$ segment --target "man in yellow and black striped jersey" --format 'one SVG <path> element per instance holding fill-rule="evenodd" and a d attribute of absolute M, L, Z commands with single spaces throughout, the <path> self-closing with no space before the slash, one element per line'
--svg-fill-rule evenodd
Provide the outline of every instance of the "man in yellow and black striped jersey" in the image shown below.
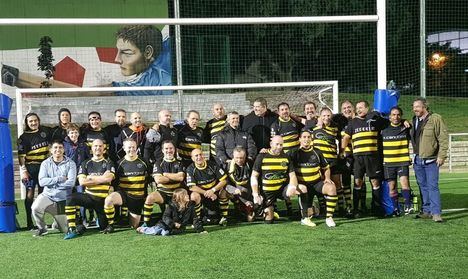
<path fill-rule="evenodd" d="M 277 199 L 288 199 L 292 196 L 300 194 L 298 187 L 297 178 L 290 157 L 283 152 L 283 138 L 278 135 L 272 137 L 270 144 L 270 149 L 265 153 L 260 153 L 257 157 L 254 164 L 251 179 L 252 194 L 255 204 L 263 206 L 265 214 L 265 222 L 269 224 L 273 223 L 274 215 L 274 209 Z M 261 185 L 261 194 L 259 185 Z"/>
<path fill-rule="evenodd" d="M 192 159 L 193 163 L 186 169 L 186 182 L 187 186 L 191 192 L 191 198 L 195 203 L 195 210 L 198 217 L 201 217 L 202 213 L 202 206 L 206 206 L 209 210 L 216 211 L 220 211 L 221 218 L 220 219 L 219 224 L 223 226 L 227 226 L 227 221 L 229 202 L 225 188 L 226 184 L 227 175 L 222 168 L 219 167 L 217 163 L 212 160 L 205 160 L 201 149 L 196 148 L 192 152 Z"/>
<path fill-rule="evenodd" d="M 345 150 L 351 139 L 353 146 L 353 153 L 354 159 L 353 172 L 355 180 L 355 184 L 353 197 L 359 200 L 359 193 L 363 184 L 364 175 L 367 174 L 371 181 L 373 202 L 372 206 L 375 214 L 380 215 L 383 213 L 380 207 L 381 203 L 380 192 L 380 183 L 382 179 L 382 162 L 379 150 L 379 137 L 380 131 L 384 129 L 388 124 L 388 120 L 381 117 L 375 113 L 369 113 L 369 103 L 366 101 L 360 101 L 356 103 L 356 110 L 357 116 L 350 120 L 342 139 L 342 150 Z M 355 217 L 360 217 L 355 207 Z M 354 203 L 359 202 L 355 199 Z M 344 157 L 344 152 L 341 153 Z"/>
<path fill-rule="evenodd" d="M 342 152 L 345 154 L 345 158 L 338 158 L 339 163 L 341 166 L 341 181 L 347 209 L 353 207 L 358 210 L 359 204 L 351 204 L 351 184 L 354 183 L 351 178 L 353 167 L 354 159 L 352 155 L 352 144 L 350 140 L 347 146 Z M 337 124 L 340 130 L 341 137 L 343 137 L 345 133 L 345 129 L 351 119 L 355 118 L 355 111 L 353 103 L 349 100 L 344 100 L 341 104 L 341 113 L 333 114 L 332 121 Z M 358 202 L 361 201 L 361 209 L 366 210 L 366 185 L 364 181 L 360 191 L 355 194 L 361 194 L 361 196 L 359 199 L 354 199 Z M 347 210 L 347 216 L 352 218 L 352 214 Z"/>
<path fill-rule="evenodd" d="M 41 163 L 49 157 L 49 146 L 51 134 L 50 128 L 40 125 L 40 117 L 35 113 L 28 113 L 25 118 L 24 128 L 24 133 L 19 137 L 17 142 L 18 152 L 18 158 L 20 169 L 20 177 L 22 183 L 26 189 L 25 207 L 27 220 L 27 229 L 33 229 L 32 213 L 31 208 L 34 198 L 36 184 L 38 187 L 38 194 L 42 194 L 43 188 L 40 186 L 38 177 Z"/>
<path fill-rule="evenodd" d="M 133 138 L 126 138 L 123 143 L 123 148 L 126 154 L 116 165 L 116 177 L 119 190 L 110 194 L 105 200 L 104 209 L 108 222 L 108 226 L 103 231 L 103 233 L 112 233 L 114 230 L 114 220 L 115 210 L 114 206 L 117 205 L 128 208 L 129 214 L 129 220 L 130 224 L 133 228 L 137 228 L 139 224 L 142 210 L 143 209 L 147 190 L 146 188 L 150 171 L 147 163 L 137 155 L 137 144 Z"/>
<path fill-rule="evenodd" d="M 331 174 L 331 178 L 335 185 L 338 198 L 338 206 L 341 211 L 344 212 L 344 202 L 343 189 L 341 183 L 341 177 L 342 167 L 338 160 L 338 145 L 341 141 L 341 135 L 337 123 L 332 122 L 332 112 L 329 108 L 323 107 L 320 112 L 320 118 L 321 126 L 315 127 L 312 131 L 313 145 L 314 149 L 320 150 L 323 156 L 330 166 Z M 351 213 L 351 207 L 345 209 Z"/>
<path fill-rule="evenodd" d="M 215 103 L 212 109 L 212 113 L 214 117 L 207 122 L 203 132 L 203 143 L 210 143 L 210 160 L 214 160 L 216 156 L 216 140 L 219 133 L 225 128 L 227 117 L 224 106 L 220 103 Z"/>
<path fill-rule="evenodd" d="M 161 211 L 164 211 L 164 205 L 169 203 L 172 199 L 173 193 L 176 189 L 183 187 L 183 182 L 185 177 L 183 165 L 176 157 L 176 149 L 174 144 L 171 140 L 167 140 L 162 143 L 163 158 L 157 160 L 154 165 L 152 175 L 157 186 L 157 190 L 149 194 L 146 198 L 143 210 L 143 217 L 144 225 L 148 225 L 153 211 L 153 207 L 155 203 L 159 204 L 161 208 Z"/>
<path fill-rule="evenodd" d="M 232 201 L 237 205 L 239 210 L 247 217 L 247 221 L 252 222 L 255 217 L 253 200 L 252 199 L 252 194 L 250 184 L 250 178 L 252 170 L 252 161 L 247 158 L 247 150 L 240 146 L 233 148 L 232 155 L 232 160 L 229 161 L 227 169 L 228 169 L 228 182 L 226 188 L 226 190 L 229 194 Z"/>
<path fill-rule="evenodd" d="M 298 142 L 299 134 L 299 128 L 298 124 L 290 116 L 290 109 L 289 104 L 284 102 L 279 104 L 277 108 L 279 117 L 278 117 L 277 121 L 273 122 L 271 126 L 271 135 L 272 137 L 277 135 L 281 136 L 284 142 L 283 149 L 284 153 L 288 153 L 291 150 L 297 149 L 299 146 L 299 140 Z"/>
<path fill-rule="evenodd" d="M 97 139 L 93 141 L 92 146 L 93 157 L 85 161 L 79 166 L 77 178 L 78 178 L 79 184 L 85 188 L 85 193 L 73 193 L 68 197 L 66 202 L 65 211 L 68 223 L 68 231 L 64 239 L 71 239 L 76 237 L 83 232 L 79 228 L 77 231 L 77 222 L 77 216 L 80 206 L 95 210 L 98 217 L 100 230 L 104 230 L 107 226 L 107 221 L 104 209 L 104 200 L 109 194 L 112 180 L 114 179 L 115 173 L 114 163 L 111 160 L 104 158 L 104 144 L 102 140 Z"/>
<path fill-rule="evenodd" d="M 390 196 L 392 200 L 396 215 L 400 214 L 399 210 L 398 199 L 397 178 L 399 177 L 402 190 L 401 191 L 405 201 L 404 210 L 405 215 L 413 212 L 413 209 L 411 205 L 411 191 L 409 183 L 409 167 L 411 160 L 409 155 L 410 129 L 404 126 L 402 120 L 402 111 L 400 107 L 395 107 L 391 109 L 389 118 L 390 120 L 390 125 L 381 132 L 382 137 L 383 153 L 384 176 L 387 181 L 389 186 Z"/>
<path fill-rule="evenodd" d="M 300 206 L 303 202 L 306 206 L 301 206 L 302 219 L 301 224 L 313 227 L 316 225 L 311 220 L 312 203 L 314 196 L 324 195 L 326 206 L 326 225 L 329 227 L 335 227 L 336 225 L 333 219 L 333 216 L 338 200 L 336 188 L 334 182 L 331 178 L 331 174 L 330 167 L 322 152 L 314 147 L 312 144 L 312 137 L 310 131 L 306 130 L 303 130 L 300 135 L 300 148 L 292 154 L 291 158 L 293 162 L 299 185 L 299 188 L 305 188 L 299 197 L 300 201 Z M 324 178 L 322 180 L 322 173 Z"/>
<path fill-rule="evenodd" d="M 191 154 L 192 150 L 197 149 L 201 149 L 202 140 L 203 134 L 203 130 L 197 126 L 199 125 L 200 117 L 199 111 L 191 110 L 187 113 L 186 122 L 178 132 L 177 145 L 178 153 L 182 160 L 183 167 L 188 167 L 192 162 L 191 158 Z"/>

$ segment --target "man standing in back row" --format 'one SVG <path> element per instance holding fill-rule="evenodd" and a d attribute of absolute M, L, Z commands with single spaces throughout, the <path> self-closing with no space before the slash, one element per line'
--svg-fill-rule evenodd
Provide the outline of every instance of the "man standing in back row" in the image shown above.
<path fill-rule="evenodd" d="M 440 115 L 428 111 L 428 104 L 425 98 L 417 98 L 413 103 L 413 111 L 415 115 L 413 118 L 413 125 L 410 132 L 414 155 L 414 169 L 416 178 L 420 189 L 422 200 L 422 212 L 416 216 L 416 218 L 431 219 L 436 222 L 443 222 L 441 215 L 441 210 L 440 193 L 438 184 L 439 176 L 439 167 L 442 166 L 447 157 L 448 143 L 448 136 L 446 126 Z"/>

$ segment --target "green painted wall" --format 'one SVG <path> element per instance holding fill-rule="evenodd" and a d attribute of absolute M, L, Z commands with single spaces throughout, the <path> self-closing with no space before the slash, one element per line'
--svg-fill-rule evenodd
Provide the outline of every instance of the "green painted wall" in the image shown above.
<path fill-rule="evenodd" d="M 75 18 L 168 18 L 168 5 L 167 0 L 82 0 L 78 1 L 68 0 L 0 0 L 0 18 L 64 18 L 68 17 Z M 115 46 L 115 40 L 114 35 L 119 26 L 106 25 L 100 26 L 93 26 L 0 26 L 0 49 L 5 50 L 33 48 L 37 47 L 40 37 L 47 35 L 53 39 L 55 47 L 110 47 Z"/>

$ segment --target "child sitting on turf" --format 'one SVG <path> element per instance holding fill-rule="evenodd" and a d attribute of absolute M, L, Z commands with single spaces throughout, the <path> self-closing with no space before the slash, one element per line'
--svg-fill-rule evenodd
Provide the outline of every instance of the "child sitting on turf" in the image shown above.
<path fill-rule="evenodd" d="M 164 236 L 182 233 L 187 225 L 192 224 L 195 230 L 199 233 L 207 233 L 204 229 L 201 220 L 197 216 L 195 212 L 195 205 L 193 201 L 191 201 L 186 189 L 176 189 L 173 194 L 172 201 L 167 206 L 165 210 L 161 221 L 159 221 L 154 227 L 145 227 L 143 226 L 136 229 L 138 233 L 153 235 L 160 235 Z"/>

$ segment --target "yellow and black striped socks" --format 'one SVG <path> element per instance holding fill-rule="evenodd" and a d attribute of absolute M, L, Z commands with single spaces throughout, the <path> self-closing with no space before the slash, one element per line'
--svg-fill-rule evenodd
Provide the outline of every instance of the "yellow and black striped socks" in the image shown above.
<path fill-rule="evenodd" d="M 334 195 L 325 195 L 326 205 L 326 217 L 333 217 L 333 214 L 337 205 L 338 200 L 338 196 Z"/>
<path fill-rule="evenodd" d="M 202 205 L 201 203 L 195 205 L 195 210 L 197 217 L 201 218 L 199 217 L 201 217 Z"/>
<path fill-rule="evenodd" d="M 224 198 L 220 198 L 219 200 L 221 215 L 222 217 L 226 217 L 228 216 L 229 200 L 230 199 Z"/>
<path fill-rule="evenodd" d="M 113 205 L 109 207 L 105 206 L 104 207 L 104 211 L 109 225 L 112 225 L 114 223 L 115 209 Z"/>
<path fill-rule="evenodd" d="M 75 229 L 76 227 L 76 206 L 73 205 L 71 206 L 66 205 L 65 208 L 65 212 L 68 224 L 68 227 L 71 229 Z"/>
<path fill-rule="evenodd" d="M 149 204 L 145 203 L 144 205 L 143 212 L 143 220 L 146 224 L 147 223 L 150 221 L 152 212 L 153 210 L 153 204 Z"/>

